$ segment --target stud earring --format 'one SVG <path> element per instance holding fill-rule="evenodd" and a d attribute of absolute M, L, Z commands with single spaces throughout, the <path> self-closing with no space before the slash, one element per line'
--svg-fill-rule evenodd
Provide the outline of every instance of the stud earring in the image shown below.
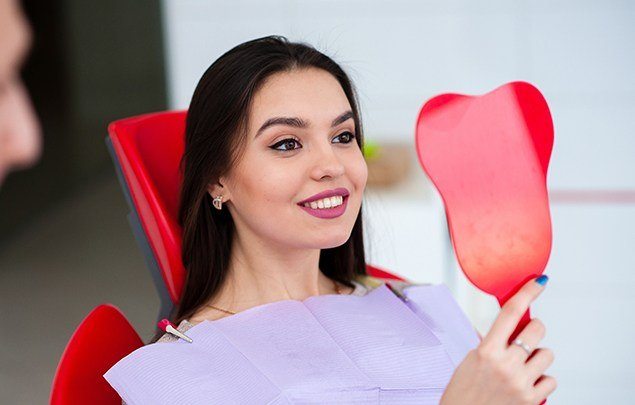
<path fill-rule="evenodd" d="M 222 208 L 222 196 L 216 196 L 218 197 L 214 197 L 213 202 L 212 202 L 215 208 L 219 210 L 223 209 Z"/>

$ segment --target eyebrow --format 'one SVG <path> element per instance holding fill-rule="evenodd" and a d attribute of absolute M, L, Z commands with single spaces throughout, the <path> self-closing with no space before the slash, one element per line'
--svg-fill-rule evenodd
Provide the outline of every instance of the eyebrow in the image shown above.
<path fill-rule="evenodd" d="M 257 132 L 255 138 L 256 138 L 263 132 L 270 127 L 280 125 L 289 126 L 304 129 L 310 126 L 310 122 L 301 118 L 295 117 L 275 117 L 267 120 L 260 128 Z M 354 117 L 352 111 L 348 110 L 333 120 L 330 127 L 334 127 Z"/>

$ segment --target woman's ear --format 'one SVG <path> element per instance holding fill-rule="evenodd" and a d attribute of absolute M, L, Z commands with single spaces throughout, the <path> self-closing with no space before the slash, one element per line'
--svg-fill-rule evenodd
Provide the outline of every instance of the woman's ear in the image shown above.
<path fill-rule="evenodd" d="M 213 183 L 209 183 L 207 189 L 208 192 L 212 198 L 219 196 L 223 196 L 223 202 L 227 202 L 230 198 L 230 194 L 228 189 L 222 185 L 220 181 Z"/>

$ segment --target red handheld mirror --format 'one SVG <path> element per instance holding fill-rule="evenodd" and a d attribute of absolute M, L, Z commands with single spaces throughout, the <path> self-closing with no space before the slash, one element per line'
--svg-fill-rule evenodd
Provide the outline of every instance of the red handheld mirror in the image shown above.
<path fill-rule="evenodd" d="M 420 163 L 443 199 L 451 238 L 459 264 L 468 279 L 481 290 L 495 296 L 501 306 L 529 280 L 542 274 L 550 255 L 552 238 L 546 176 L 553 144 L 553 123 L 547 103 L 539 90 L 529 83 L 517 81 L 503 85 L 488 93 L 478 96 L 443 94 L 426 101 L 419 113 L 416 130 L 416 148 Z M 531 319 L 528 309 L 510 339 L 510 343 Z"/>

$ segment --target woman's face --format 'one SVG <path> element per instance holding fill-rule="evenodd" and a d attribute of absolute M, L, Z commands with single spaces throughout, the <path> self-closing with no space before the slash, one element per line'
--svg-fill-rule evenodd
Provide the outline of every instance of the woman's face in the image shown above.
<path fill-rule="evenodd" d="M 244 155 L 228 176 L 219 180 L 224 187 L 210 185 L 211 196 L 223 195 L 224 208 L 228 207 L 236 225 L 238 236 L 246 242 L 262 242 L 266 245 L 280 248 L 319 249 L 340 246 L 348 240 L 360 208 L 368 173 L 365 161 L 355 138 L 356 132 L 350 104 L 338 81 L 326 71 L 312 68 L 275 74 L 269 77 L 254 97 L 249 117 L 247 140 Z M 300 207 L 298 203 L 324 191 L 345 188 L 349 194 L 344 200 L 345 211 L 337 217 L 321 218 Z M 286 117 L 287 123 L 264 124 L 272 119 Z"/>

